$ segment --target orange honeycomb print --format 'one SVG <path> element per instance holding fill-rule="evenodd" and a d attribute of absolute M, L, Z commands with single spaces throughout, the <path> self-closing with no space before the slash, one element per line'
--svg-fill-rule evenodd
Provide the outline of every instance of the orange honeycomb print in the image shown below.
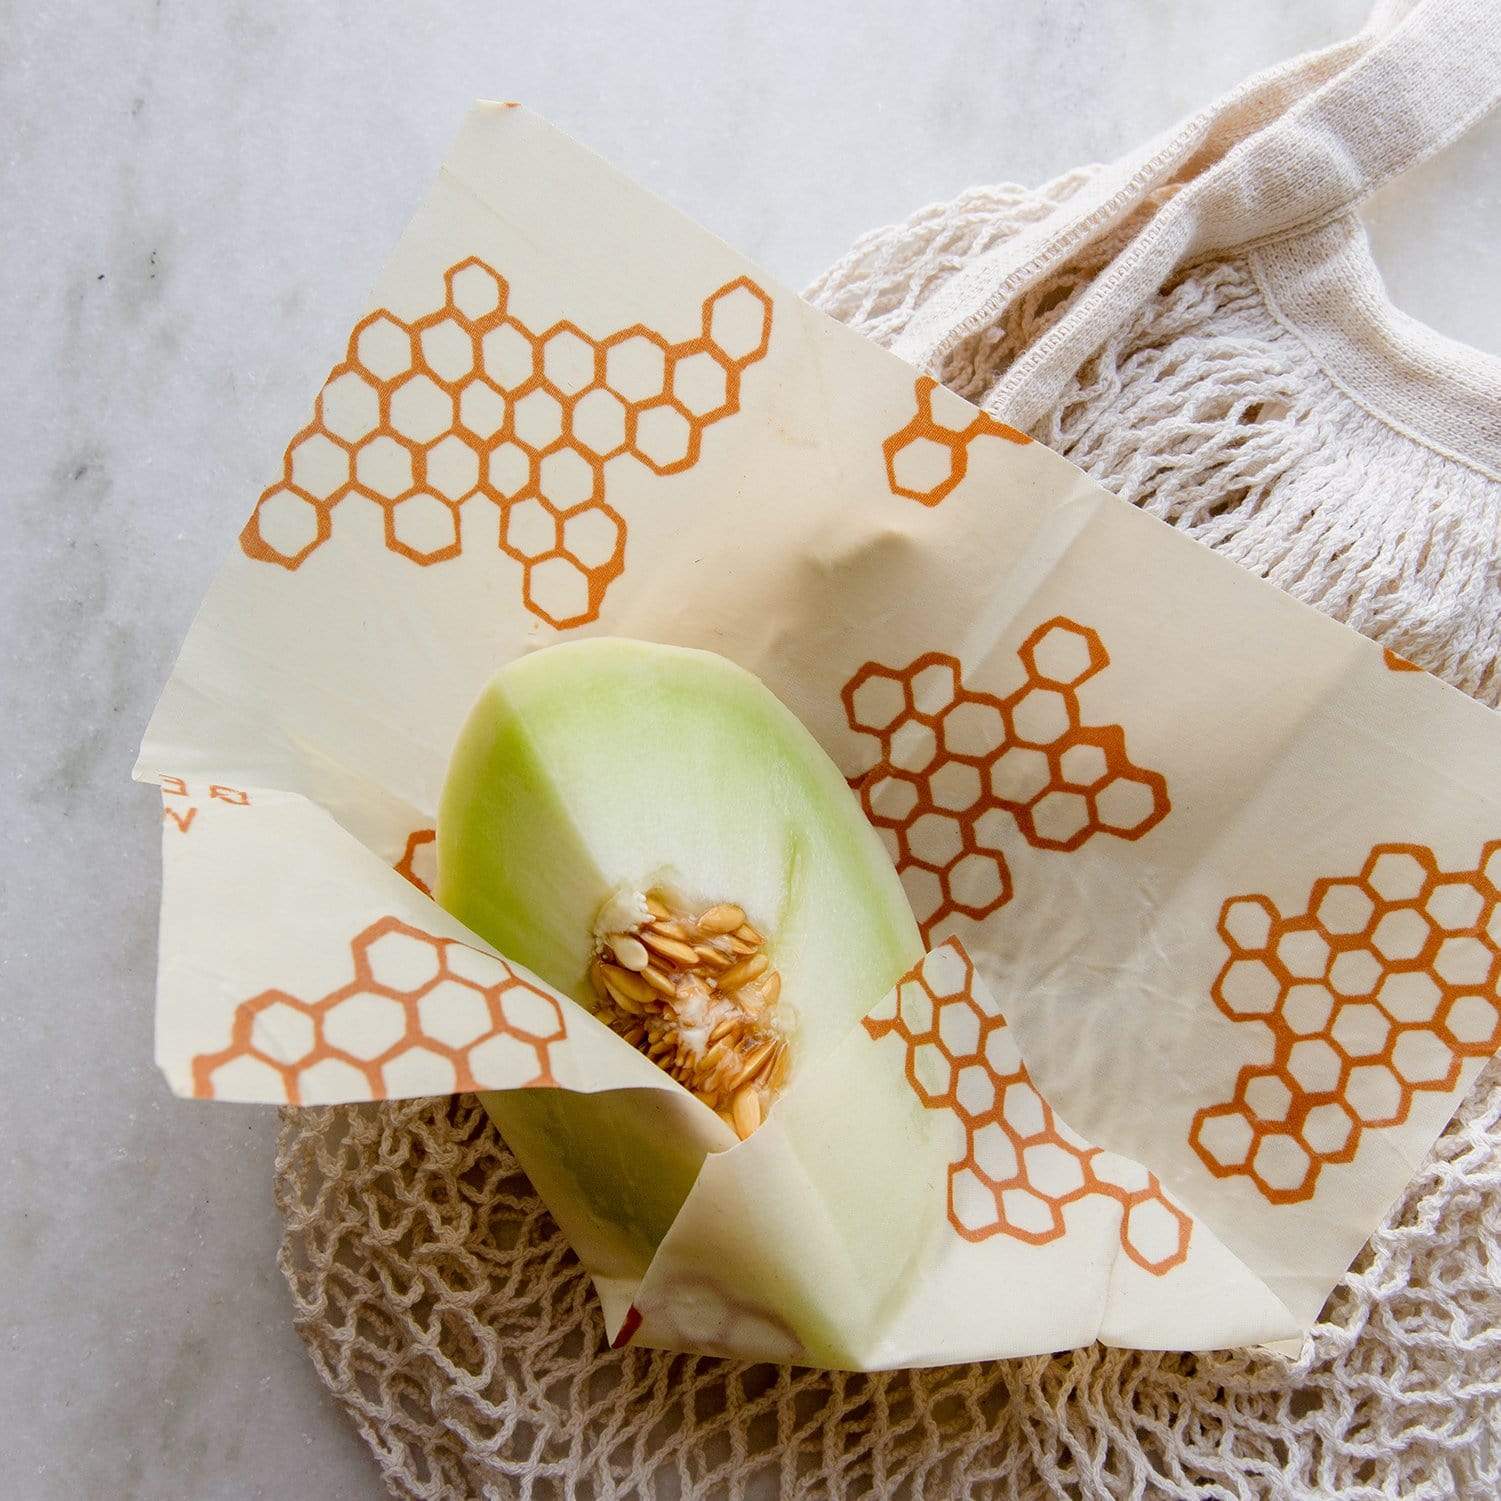
<path fill-rule="evenodd" d="M 973 965 L 961 945 L 952 939 L 929 954 L 862 1023 L 872 1039 L 897 1038 L 904 1048 L 907 1080 L 925 1108 L 951 1111 L 964 1127 L 964 1155 L 949 1166 L 948 1219 L 959 1236 L 976 1243 L 1003 1234 L 1039 1246 L 1066 1234 L 1065 1208 L 1088 1195 L 1105 1195 L 1121 1206 L 1120 1240 L 1124 1254 L 1145 1271 L 1162 1276 L 1186 1260 L 1192 1231 L 1191 1218 L 1168 1198 L 1158 1179 L 1137 1163 L 1091 1146 L 1058 1120 L 1029 1077 L 1003 1016 L 975 991 Z"/>
<path fill-rule="evenodd" d="M 402 855 L 393 868 L 427 897 L 432 897 L 436 874 L 436 829 L 423 828 L 412 831 L 407 837 Z"/>
<path fill-rule="evenodd" d="M 456 558 L 484 512 L 494 517 L 498 548 L 521 566 L 523 599 L 529 611 L 560 630 L 597 619 L 607 588 L 624 570 L 627 524 L 606 498 L 606 465 L 625 456 L 660 476 L 681 473 L 698 462 L 705 428 L 739 411 L 741 378 L 768 351 L 772 299 L 748 277 L 734 279 L 703 300 L 699 335 L 676 343 L 640 323 L 598 340 L 567 320 L 535 332 L 509 313 L 507 280 L 472 257 L 447 270 L 443 304 L 410 322 L 379 308 L 360 321 L 316 402 L 313 420 L 288 444 L 281 479 L 263 493 L 240 538 L 249 558 L 294 570 L 331 537 L 335 507 L 353 496 L 382 508 L 386 548 L 423 567 Z"/>
<path fill-rule="evenodd" d="M 194 1097 L 271 1098 L 303 1105 L 419 1094 L 555 1085 L 550 1054 L 565 1038 L 565 1022 L 558 1001 L 501 966 L 506 978 L 495 982 L 496 961 L 457 941 L 440 938 L 387 916 L 366 927 L 351 943 L 353 979 L 329 994 L 305 1000 L 276 989 L 263 992 L 237 1006 L 227 1047 L 192 1059 Z"/>
<path fill-rule="evenodd" d="M 931 942 L 937 925 L 957 915 L 979 920 L 1003 906 L 1013 896 L 1009 870 L 1001 851 L 1001 830 L 1008 819 L 1035 848 L 1072 852 L 1098 833 L 1136 841 L 1161 822 L 1171 809 L 1165 779 L 1131 762 L 1121 726 L 1083 724 L 1078 688 L 1108 665 L 1109 657 L 1096 632 L 1060 615 L 1036 628 L 1018 650 L 1026 681 L 1004 699 L 964 688 L 958 659 L 933 651 L 899 669 L 868 662 L 845 685 L 842 696 L 850 727 L 879 738 L 881 759 L 854 783 L 867 815 L 895 846 L 894 857 L 926 941 Z"/>
<path fill-rule="evenodd" d="M 961 482 L 967 474 L 969 445 L 980 437 L 997 437 L 1013 443 L 1026 444 L 1032 441 L 1024 434 L 978 411 L 964 427 L 954 428 L 941 423 L 933 413 L 933 395 L 939 383 L 926 374 L 916 380 L 917 415 L 882 443 L 888 480 L 893 493 L 931 507 L 940 504 Z"/>
<path fill-rule="evenodd" d="M 1248 1176 L 1272 1204 L 1300 1203 L 1313 1197 L 1322 1167 L 1353 1160 L 1364 1131 L 1405 1122 L 1416 1091 L 1450 1091 L 1456 1086 L 1463 1059 L 1491 1055 L 1501 1046 L 1501 999 L 1498 994 L 1501 939 L 1501 840 L 1486 845 L 1475 870 L 1441 871 L 1431 850 L 1416 844 L 1377 844 L 1358 875 L 1315 881 L 1305 912 L 1284 917 L 1266 895 L 1233 896 L 1222 907 L 1217 928 L 1229 955 L 1211 990 L 1215 1004 L 1231 1020 L 1266 1027 L 1273 1038 L 1273 1061 L 1241 1068 L 1232 1101 L 1198 1111 L 1188 1139 L 1202 1162 L 1215 1177 Z"/>

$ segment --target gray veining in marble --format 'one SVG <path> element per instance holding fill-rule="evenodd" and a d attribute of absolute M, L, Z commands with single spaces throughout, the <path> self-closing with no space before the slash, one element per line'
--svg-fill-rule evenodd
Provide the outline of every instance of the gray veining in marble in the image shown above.
<path fill-rule="evenodd" d="M 1124 149 L 1269 62 L 1355 29 L 1364 0 L 1207 6 L 1196 0 L 1125 6 L 1061 0 L 966 6 L 897 0 L 741 5 L 512 4 L 134 0 L 95 5 L 0 0 L 0 433 L 0 741 L 5 746 L 0 855 L 0 1495 L 30 1498 L 366 1497 L 379 1492 L 375 1468 L 302 1357 L 274 1257 L 279 1226 L 270 1198 L 271 1112 L 174 1101 L 150 1063 L 159 803 L 127 778 L 139 732 L 198 599 L 295 424 L 471 97 L 520 97 L 793 284 L 803 283 L 862 231 L 983 179 L 1029 182 Z M 1371 205 L 1377 252 L 1398 303 L 1449 333 L 1501 349 L 1495 123 Z"/>

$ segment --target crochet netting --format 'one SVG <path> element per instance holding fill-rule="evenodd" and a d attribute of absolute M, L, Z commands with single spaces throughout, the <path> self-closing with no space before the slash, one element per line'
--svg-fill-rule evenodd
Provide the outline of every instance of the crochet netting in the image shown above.
<path fill-rule="evenodd" d="M 1493 1061 L 1403 1198 L 1338 1287 L 1296 1362 L 1258 1351 L 1192 1355 L 1087 1348 L 1056 1356 L 878 1375 L 828 1373 L 631 1350 L 611 1354 L 587 1278 L 483 1112 L 468 1098 L 283 1112 L 276 1197 L 286 1222 L 280 1263 L 294 1295 L 296 1324 L 320 1374 L 364 1436 L 397 1497 L 1132 1496 L 1480 1497 L 1501 1494 L 1501 1070 Z M 1501 694 L 1501 591 L 1496 590 L 1496 476 L 1399 428 L 1350 396 L 1272 302 L 1252 254 L 1182 268 L 1110 335 L 1031 431 L 1111 490 L 1493 706 Z M 922 304 L 983 251 L 1049 214 L 1090 180 L 1080 171 L 1038 190 L 984 188 L 867 237 L 810 290 L 814 302 L 879 342 L 893 343 Z M 1057 321 L 1167 195 L 1169 183 L 944 356 L 935 374 L 981 404 L 1002 374 Z"/>

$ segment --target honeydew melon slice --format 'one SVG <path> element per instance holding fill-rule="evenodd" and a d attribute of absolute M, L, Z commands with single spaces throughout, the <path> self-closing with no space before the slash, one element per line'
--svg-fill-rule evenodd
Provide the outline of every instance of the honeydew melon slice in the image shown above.
<path fill-rule="evenodd" d="M 599 637 L 550 647 L 508 665 L 485 688 L 458 737 L 441 800 L 437 827 L 438 901 L 495 948 L 592 1011 L 601 1003 L 590 972 L 600 951 L 600 914 L 636 910 L 645 892 L 667 892 L 692 911 L 730 903 L 742 908 L 781 980 L 776 1022 L 786 1041 L 791 1077 L 833 1047 L 923 954 L 919 932 L 890 859 L 837 768 L 793 714 L 756 677 L 711 652 Z M 639 1276 L 691 1185 L 705 1147 L 674 1139 L 669 1117 L 640 1090 L 597 1096 L 547 1090 L 481 1097 L 550 1204 L 549 1181 L 592 1226 L 593 1242 L 610 1246 L 611 1275 Z"/>

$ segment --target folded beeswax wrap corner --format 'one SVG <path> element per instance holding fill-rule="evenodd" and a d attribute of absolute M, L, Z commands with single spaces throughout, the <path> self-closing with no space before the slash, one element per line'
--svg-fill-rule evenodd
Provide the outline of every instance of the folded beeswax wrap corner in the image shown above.
<path fill-rule="evenodd" d="M 1495 715 L 1110 496 L 1056 456 L 821 315 L 523 109 L 476 106 L 202 607 L 148 730 L 136 775 L 162 786 L 164 881 L 156 1056 L 174 1090 L 201 1098 L 305 1104 L 471 1090 L 501 1092 L 520 1156 L 596 1279 L 612 1338 L 717 1353 L 869 1369 L 1052 1350 L 1087 1342 L 1194 1349 L 1298 1337 L 1501 1039 L 1501 824 Z M 708 647 L 754 671 L 802 718 L 849 778 L 898 865 L 929 953 L 833 1050 L 809 1063 L 747 1143 L 581 1008 L 465 930 L 432 902 L 434 814 L 453 738 L 479 689 L 503 661 L 587 633 Z M 598 1122 L 624 1111 L 663 1141 L 660 1160 L 609 1164 L 640 1223 L 607 1225 L 590 1179 L 556 1145 L 586 1097 Z"/>

